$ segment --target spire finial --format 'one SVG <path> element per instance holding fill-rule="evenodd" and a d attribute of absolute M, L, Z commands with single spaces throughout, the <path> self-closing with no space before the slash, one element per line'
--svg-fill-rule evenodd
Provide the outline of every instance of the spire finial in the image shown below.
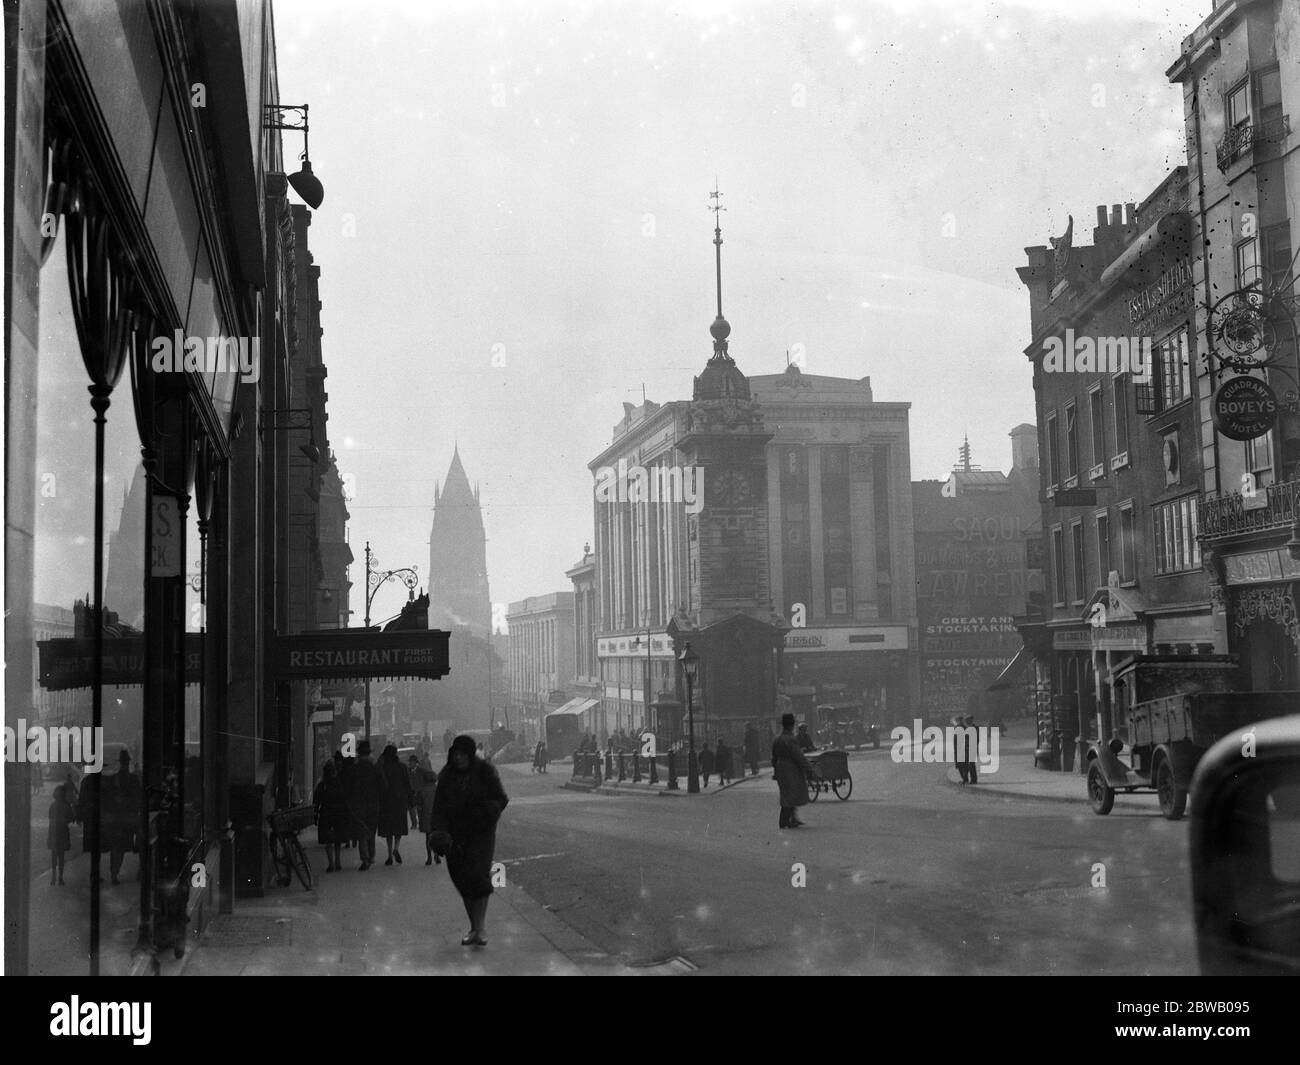
<path fill-rule="evenodd" d="M 727 209 L 721 205 L 721 193 L 715 176 L 715 188 L 708 196 L 713 202 L 708 208 L 715 213 L 715 252 L 717 299 L 717 316 L 709 331 L 714 339 L 714 357 L 729 358 L 727 350 L 727 338 L 730 332 L 730 326 L 722 314 L 721 253 L 722 240 L 720 225 L 720 212 Z"/>

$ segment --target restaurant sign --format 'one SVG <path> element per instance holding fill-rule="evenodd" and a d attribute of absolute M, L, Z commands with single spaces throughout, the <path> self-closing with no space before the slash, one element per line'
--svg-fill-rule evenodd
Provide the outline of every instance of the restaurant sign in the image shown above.
<path fill-rule="evenodd" d="M 50 691 L 90 688 L 93 682 L 94 642 L 90 637 L 48 639 L 37 642 L 39 658 L 39 686 Z M 144 676 L 145 641 L 142 634 L 126 637 L 104 638 L 102 642 L 102 682 L 105 687 L 142 685 Z M 201 665 L 202 633 L 188 633 L 185 637 L 185 684 L 200 683 L 202 679 Z"/>
<path fill-rule="evenodd" d="M 441 630 L 413 630 L 382 632 L 350 630 L 331 630 L 276 637 L 274 644 L 274 671 L 277 679 L 374 679 L 391 678 L 438 679 L 450 673 L 449 633 Z"/>

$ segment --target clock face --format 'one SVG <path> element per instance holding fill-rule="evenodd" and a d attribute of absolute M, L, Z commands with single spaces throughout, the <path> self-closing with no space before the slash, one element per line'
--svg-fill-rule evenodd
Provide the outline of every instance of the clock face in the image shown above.
<path fill-rule="evenodd" d="M 744 505 L 749 503 L 751 495 L 749 479 L 744 473 L 737 471 L 727 471 L 718 475 L 716 483 L 716 501 L 724 505 Z"/>

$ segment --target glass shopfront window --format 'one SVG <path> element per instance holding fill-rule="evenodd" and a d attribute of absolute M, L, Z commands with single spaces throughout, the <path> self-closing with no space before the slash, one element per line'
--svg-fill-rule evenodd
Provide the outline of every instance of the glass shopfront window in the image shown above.
<path fill-rule="evenodd" d="M 188 509 L 186 525 L 185 644 L 185 715 L 183 795 L 184 819 L 183 836 L 194 841 L 202 834 L 204 802 L 203 761 L 201 755 L 202 725 L 205 706 L 204 675 L 206 628 L 206 580 L 204 552 L 199 534 L 197 501 L 192 499 Z"/>
<path fill-rule="evenodd" d="M 145 485 L 128 375 L 119 382 L 107 412 L 104 471 L 104 530 L 102 738 L 86 731 L 92 727 L 94 556 L 95 428 L 73 316 L 63 239 L 58 239 L 40 275 L 40 331 L 36 396 L 26 397 L 36 411 L 36 505 L 33 553 L 33 632 L 35 667 L 28 724 L 60 738 L 59 751 L 49 748 L 45 765 L 33 766 L 30 876 L 35 880 L 28 917 L 31 974 L 86 974 L 89 950 L 91 800 L 97 787 L 101 794 L 101 973 L 125 973 L 136 937 L 138 853 L 144 628 Z M 84 749 L 71 748 L 71 734 L 56 729 L 75 729 Z"/>

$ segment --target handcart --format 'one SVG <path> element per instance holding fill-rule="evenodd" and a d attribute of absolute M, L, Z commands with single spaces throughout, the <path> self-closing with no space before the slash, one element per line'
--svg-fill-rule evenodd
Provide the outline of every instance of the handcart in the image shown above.
<path fill-rule="evenodd" d="M 850 797 L 853 785 L 848 766 L 848 756 L 846 751 L 837 748 L 807 755 L 808 759 L 815 769 L 815 773 L 808 776 L 809 800 L 815 802 L 823 791 L 830 790 L 842 801 Z"/>

